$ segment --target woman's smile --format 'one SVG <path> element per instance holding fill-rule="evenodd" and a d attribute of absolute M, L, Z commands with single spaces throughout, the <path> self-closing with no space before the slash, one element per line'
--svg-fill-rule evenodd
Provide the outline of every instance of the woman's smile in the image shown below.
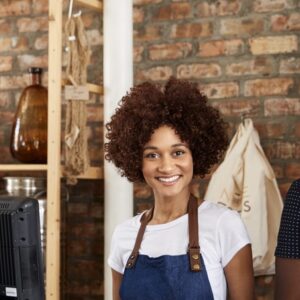
<path fill-rule="evenodd" d="M 175 184 L 180 178 L 180 176 L 178 175 L 173 175 L 175 176 L 163 177 L 157 177 L 158 180 L 163 183 L 169 185 Z"/>

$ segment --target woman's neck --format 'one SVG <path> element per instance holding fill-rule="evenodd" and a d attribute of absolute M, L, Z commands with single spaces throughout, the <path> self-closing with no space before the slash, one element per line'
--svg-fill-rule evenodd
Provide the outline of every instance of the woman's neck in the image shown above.
<path fill-rule="evenodd" d="M 177 197 L 175 197 L 165 198 L 156 196 L 155 198 L 155 202 L 153 216 L 149 224 L 162 224 L 167 223 L 173 220 L 178 218 L 187 213 L 187 209 L 188 203 L 190 196 L 190 192 L 184 194 Z"/>

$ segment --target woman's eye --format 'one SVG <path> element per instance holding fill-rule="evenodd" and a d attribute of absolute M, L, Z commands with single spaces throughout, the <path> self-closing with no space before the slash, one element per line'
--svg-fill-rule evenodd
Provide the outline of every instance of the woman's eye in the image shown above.
<path fill-rule="evenodd" d="M 174 156 L 182 156 L 185 152 L 182 150 L 178 150 L 174 152 Z"/>
<path fill-rule="evenodd" d="M 147 153 L 149 154 L 145 154 L 145 158 L 153 159 L 158 158 L 158 154 L 156 153 Z"/>

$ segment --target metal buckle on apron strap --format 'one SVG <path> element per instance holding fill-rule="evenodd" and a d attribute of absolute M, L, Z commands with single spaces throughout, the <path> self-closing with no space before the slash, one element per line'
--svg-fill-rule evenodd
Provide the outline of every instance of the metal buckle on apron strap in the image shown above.
<path fill-rule="evenodd" d="M 200 256 L 201 256 L 200 252 L 200 248 L 198 247 L 194 248 L 190 247 L 188 251 L 189 255 L 190 267 L 191 271 L 192 271 L 196 272 L 201 271 L 201 263 Z"/>
<path fill-rule="evenodd" d="M 138 254 L 139 253 L 134 253 L 132 252 L 128 259 L 127 263 L 126 264 L 126 268 L 129 269 L 134 267 Z"/>

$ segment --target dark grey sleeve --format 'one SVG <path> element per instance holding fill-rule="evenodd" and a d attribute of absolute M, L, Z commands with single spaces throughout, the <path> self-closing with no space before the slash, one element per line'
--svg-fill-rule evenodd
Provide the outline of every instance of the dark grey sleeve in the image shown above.
<path fill-rule="evenodd" d="M 283 258 L 291 258 L 300 259 L 300 178 L 299 180 L 294 181 L 289 190 L 287 194 L 283 209 L 278 237 L 277 243 L 277 247 L 275 252 L 275 256 Z"/>

